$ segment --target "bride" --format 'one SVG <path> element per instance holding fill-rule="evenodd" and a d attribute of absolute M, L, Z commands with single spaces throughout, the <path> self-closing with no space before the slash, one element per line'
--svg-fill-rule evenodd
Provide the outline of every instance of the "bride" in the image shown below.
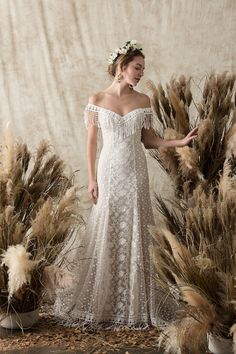
<path fill-rule="evenodd" d="M 153 113 L 148 96 L 133 89 L 144 75 L 145 65 L 145 58 L 141 46 L 134 39 L 112 52 L 109 61 L 108 72 L 114 79 L 111 85 L 102 91 L 90 97 L 85 110 L 85 123 L 88 131 L 87 148 L 88 174 L 89 179 L 88 190 L 89 197 L 93 205 L 87 225 L 86 234 L 83 247 L 82 261 L 78 263 L 75 275 L 76 282 L 72 289 L 64 290 L 59 293 L 54 307 L 55 313 L 67 326 L 87 326 L 95 328 L 110 328 L 125 327 L 138 329 L 147 327 L 151 325 L 157 326 L 161 320 L 157 312 L 162 296 L 155 283 L 155 270 L 150 257 L 149 251 L 152 241 L 148 228 L 154 221 L 149 191 L 149 184 L 146 158 L 144 153 L 143 146 L 147 149 L 155 149 L 160 146 L 169 147 L 181 147 L 186 145 L 197 135 L 197 129 L 192 130 L 185 138 L 178 140 L 164 140 L 157 136 L 152 128 Z M 100 128 L 103 138 L 103 145 L 100 155 L 96 173 L 95 166 L 98 132 Z"/>

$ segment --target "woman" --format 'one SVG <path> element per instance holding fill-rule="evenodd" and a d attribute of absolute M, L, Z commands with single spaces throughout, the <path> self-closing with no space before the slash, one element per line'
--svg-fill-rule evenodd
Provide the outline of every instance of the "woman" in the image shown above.
<path fill-rule="evenodd" d="M 78 265 L 77 283 L 69 294 L 58 297 L 55 307 L 56 313 L 69 325 L 111 328 L 123 326 L 137 329 L 159 324 L 161 319 L 157 313 L 157 309 L 162 299 L 161 291 L 156 288 L 155 271 L 149 255 L 149 249 L 151 245 L 151 237 L 148 231 L 148 225 L 154 224 L 149 189 L 147 166 L 143 146 L 148 149 L 161 146 L 170 147 L 184 146 L 196 137 L 196 129 L 192 130 L 183 140 L 164 140 L 156 136 L 152 128 L 152 111 L 149 97 L 139 92 L 134 89 L 144 74 L 145 64 L 145 58 L 140 45 L 135 41 L 130 41 L 110 55 L 108 71 L 115 78 L 109 87 L 90 98 L 85 110 L 85 122 L 88 129 L 87 151 L 89 184 L 88 189 L 89 197 L 93 205 L 86 232 L 86 243 L 84 247 L 83 261 Z M 95 166 L 98 130 L 101 129 L 103 140 L 103 146 L 99 159 L 96 176 Z M 169 316 L 164 310 L 163 318 Z"/>

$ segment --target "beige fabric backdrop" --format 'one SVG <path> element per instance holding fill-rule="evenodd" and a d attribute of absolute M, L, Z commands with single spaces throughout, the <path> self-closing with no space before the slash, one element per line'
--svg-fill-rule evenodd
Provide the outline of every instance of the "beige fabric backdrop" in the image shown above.
<path fill-rule="evenodd" d="M 129 39 L 136 39 L 143 43 L 146 56 L 146 79 L 151 79 L 155 82 L 161 81 L 165 83 L 173 74 L 192 74 L 197 83 L 210 70 L 220 71 L 225 70 L 236 71 L 236 49 L 235 45 L 236 31 L 236 0 L 66 0 L 0 0 L 0 64 L 1 70 L 0 81 L 0 127 L 2 131 L 7 121 L 11 122 L 14 133 L 28 143 L 30 148 L 36 146 L 42 138 L 49 140 L 63 159 L 71 166 L 72 170 L 80 169 L 78 180 L 81 185 L 87 184 L 86 158 L 86 132 L 83 122 L 83 111 L 89 95 L 107 86 L 110 80 L 106 72 L 106 60 L 109 52 Z M 155 189 L 168 194 L 169 187 L 156 165 L 149 161 L 151 184 Z M 145 77 L 138 89 L 145 92 Z"/>

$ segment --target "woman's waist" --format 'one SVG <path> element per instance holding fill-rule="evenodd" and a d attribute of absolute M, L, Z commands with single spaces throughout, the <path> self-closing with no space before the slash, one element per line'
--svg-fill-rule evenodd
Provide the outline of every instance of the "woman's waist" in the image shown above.
<path fill-rule="evenodd" d="M 115 144 L 117 143 L 111 144 L 103 144 L 100 154 L 107 155 L 111 157 L 115 155 L 120 155 L 118 156 L 125 155 L 135 155 L 140 154 L 145 155 L 143 146 L 141 142 L 138 144 L 133 145 L 129 144 Z"/>
<path fill-rule="evenodd" d="M 127 162 L 138 161 L 136 160 L 142 161 L 146 161 L 146 157 L 142 145 L 139 146 L 141 147 L 129 148 L 131 147 L 126 148 L 124 147 L 120 149 L 116 147 L 108 146 L 103 146 L 103 147 L 100 153 L 99 160 L 105 162 L 105 163 L 121 165 L 124 164 L 124 166 Z"/>
<path fill-rule="evenodd" d="M 110 137 L 103 137 L 103 148 L 106 149 L 113 149 L 119 150 L 124 148 L 127 149 L 139 149 L 143 148 L 143 145 L 141 141 L 141 137 L 139 136 L 132 136 L 125 139 L 117 139 L 113 136 L 108 136 Z"/>

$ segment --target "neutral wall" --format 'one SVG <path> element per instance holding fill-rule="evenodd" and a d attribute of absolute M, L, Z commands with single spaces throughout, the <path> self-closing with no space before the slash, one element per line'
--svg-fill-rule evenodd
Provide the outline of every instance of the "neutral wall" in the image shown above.
<path fill-rule="evenodd" d="M 68 0 L 0 0 L 0 81 L 0 127 L 2 131 L 6 122 L 10 121 L 14 133 L 28 143 L 30 148 L 36 146 L 41 139 L 49 140 L 63 159 L 75 170 L 79 169 L 78 180 L 81 185 L 87 184 L 86 164 L 86 132 L 83 122 L 83 112 L 88 96 L 106 87 L 110 82 L 106 69 L 106 62 L 109 52 L 129 39 L 136 39 L 143 43 L 146 57 L 146 75 L 138 89 L 147 93 L 145 81 L 150 79 L 164 83 L 174 74 L 192 75 L 197 84 L 210 70 L 221 71 L 226 70 L 235 71 L 236 67 L 236 0 L 230 0 Z M 156 165 L 149 159 L 150 176 L 152 188 L 168 195 L 169 187 Z"/>

